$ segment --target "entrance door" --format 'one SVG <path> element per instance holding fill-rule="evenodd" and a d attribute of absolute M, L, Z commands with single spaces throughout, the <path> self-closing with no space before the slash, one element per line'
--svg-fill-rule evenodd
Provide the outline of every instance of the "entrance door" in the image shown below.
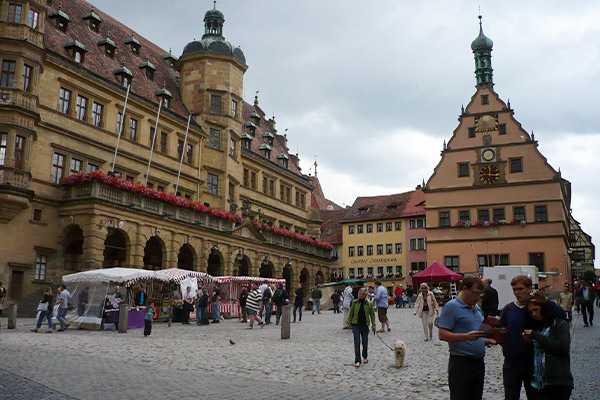
<path fill-rule="evenodd" d="M 20 301 L 22 297 L 22 292 L 24 276 L 24 271 L 12 270 L 10 278 L 10 286 L 9 290 L 8 295 L 12 300 L 16 301 Z"/>

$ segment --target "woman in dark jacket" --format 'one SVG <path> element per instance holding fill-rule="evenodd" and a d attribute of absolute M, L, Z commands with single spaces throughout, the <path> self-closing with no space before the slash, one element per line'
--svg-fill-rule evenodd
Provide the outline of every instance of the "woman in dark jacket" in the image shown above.
<path fill-rule="evenodd" d="M 539 302 L 532 298 L 528 305 L 529 312 L 534 321 L 534 329 L 526 329 L 523 334 L 526 340 L 532 340 L 534 345 L 534 357 L 531 384 L 536 391 L 536 398 L 543 400 L 569 400 L 573 386 L 573 379 L 570 369 L 570 335 L 568 322 L 561 318 L 554 318 L 547 302 Z"/>
<path fill-rule="evenodd" d="M 374 334 L 376 330 L 375 314 L 372 303 L 368 299 L 368 293 L 367 289 L 363 288 L 359 290 L 358 299 L 353 301 L 348 315 L 347 326 L 353 330 L 354 338 L 355 360 L 355 367 L 359 367 L 361 364 L 361 357 L 360 344 L 362 339 L 363 350 L 362 352 L 363 362 L 368 364 L 368 342 L 369 328 L 370 326 Z"/>
<path fill-rule="evenodd" d="M 32 329 L 33 332 L 38 332 L 39 328 L 41 328 L 42 323 L 44 318 L 47 318 L 48 324 L 48 328 L 47 333 L 53 333 L 52 311 L 53 311 L 52 307 L 53 299 L 52 290 L 49 286 L 44 289 L 44 298 L 40 301 L 40 305 L 38 309 L 42 308 L 42 305 L 46 305 L 43 310 L 40 310 L 40 312 L 37 323 L 36 328 Z"/>
<path fill-rule="evenodd" d="M 293 322 L 296 322 L 296 313 L 297 309 L 299 312 L 299 321 L 301 321 L 302 315 L 302 308 L 304 304 L 304 290 L 303 285 L 304 284 L 300 283 L 299 284 L 298 290 L 297 288 L 295 292 L 295 297 L 293 311 L 293 318 L 294 316 Z"/>

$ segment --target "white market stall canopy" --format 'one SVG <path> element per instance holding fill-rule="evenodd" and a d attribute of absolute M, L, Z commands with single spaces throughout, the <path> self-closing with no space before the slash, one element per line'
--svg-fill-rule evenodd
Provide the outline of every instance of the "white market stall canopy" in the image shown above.
<path fill-rule="evenodd" d="M 92 270 L 75 273 L 63 276 L 61 280 L 65 283 L 92 282 L 116 282 L 120 283 L 133 282 L 141 280 L 145 280 L 154 279 L 162 281 L 169 281 L 168 277 L 159 273 L 159 271 L 152 271 L 143 269 L 131 268 L 125 268 L 115 267 L 117 268 L 112 268 Z"/>
<path fill-rule="evenodd" d="M 217 280 L 212 276 L 207 273 L 181 269 L 177 268 L 172 268 L 155 271 L 167 280 L 173 282 L 180 282 L 186 279 L 191 277 L 196 278 L 205 282 L 216 282 Z"/>
<path fill-rule="evenodd" d="M 232 282 L 237 283 L 254 282 L 261 283 L 265 281 L 269 284 L 285 284 L 285 279 L 266 278 L 262 277 L 258 277 L 236 276 L 218 276 L 220 277 L 215 277 L 216 281 L 220 283 L 227 283 Z"/>

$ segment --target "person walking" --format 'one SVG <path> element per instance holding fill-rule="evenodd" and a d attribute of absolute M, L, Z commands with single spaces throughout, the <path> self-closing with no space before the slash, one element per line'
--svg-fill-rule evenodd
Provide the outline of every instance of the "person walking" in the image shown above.
<path fill-rule="evenodd" d="M 414 314 L 421 318 L 425 337 L 425 341 L 432 341 L 433 324 L 434 316 L 439 313 L 439 306 L 432 291 L 429 290 L 429 286 L 425 283 L 421 283 L 420 288 L 421 290 L 415 303 L 415 309 Z"/>
<path fill-rule="evenodd" d="M 52 333 L 53 331 L 52 311 L 53 311 L 52 305 L 53 299 L 52 291 L 51 287 L 46 287 L 44 290 L 44 295 L 38 306 L 39 315 L 37 321 L 36 327 L 30 331 L 36 332 L 40 329 L 44 318 L 47 318 L 48 324 L 48 329 L 45 333 Z"/>
<path fill-rule="evenodd" d="M 533 329 L 525 329 L 523 333 L 525 341 L 533 341 L 534 348 L 531 385 L 534 389 L 535 399 L 544 400 L 569 400 L 573 386 L 573 378 L 570 368 L 570 331 L 569 324 L 563 319 L 554 316 L 548 302 L 539 302 L 535 299 L 531 299 L 527 306 L 530 316 L 534 319 Z"/>
<path fill-rule="evenodd" d="M 486 344 L 496 344 L 494 339 L 484 339 L 484 333 L 478 329 L 484 319 L 481 309 L 477 306 L 477 302 L 483 291 L 483 283 L 477 276 L 467 276 L 463 278 L 461 295 L 445 304 L 442 310 L 439 323 L 439 339 L 448 342 L 450 354 L 448 366 L 448 380 L 451 400 L 482 400 L 485 371 L 484 357 Z"/>
<path fill-rule="evenodd" d="M 573 291 L 574 289 L 575 307 L 578 314 L 579 314 L 581 309 L 581 305 L 583 302 L 583 285 L 581 281 L 574 282 L 574 286 Z"/>
<path fill-rule="evenodd" d="M 265 315 L 264 319 L 265 325 L 271 324 L 272 306 L 272 298 L 273 294 L 272 290 L 268 285 L 264 290 L 262 294 L 262 305 L 261 309 L 265 311 Z M 262 316 L 262 311 L 261 313 L 261 318 Z"/>
<path fill-rule="evenodd" d="M 282 308 L 289 303 L 289 296 L 282 283 L 280 283 L 277 288 L 272 298 L 273 302 L 276 306 L 276 325 L 278 325 L 281 318 L 282 312 Z"/>
<path fill-rule="evenodd" d="M 89 287 L 85 287 L 83 291 L 79 294 L 78 299 L 78 315 L 82 317 L 85 313 L 86 307 L 89 302 Z"/>
<path fill-rule="evenodd" d="M 581 307 L 584 324 L 584 327 L 593 326 L 594 307 L 595 292 L 588 281 L 582 281 L 582 296 Z M 589 319 L 589 325 L 588 322 L 588 317 Z"/>
<path fill-rule="evenodd" d="M 246 329 L 253 329 L 254 320 L 258 321 L 259 326 L 263 324 L 262 318 L 258 314 L 258 312 L 261 308 L 262 297 L 258 288 L 256 282 L 251 282 L 251 290 L 248 296 L 246 304 L 249 318 L 249 327 Z"/>
<path fill-rule="evenodd" d="M 406 296 L 409 308 L 412 308 L 413 299 L 414 291 L 412 285 L 408 284 L 406 290 Z"/>
<path fill-rule="evenodd" d="M 58 319 L 60 323 L 60 327 L 58 330 L 59 333 L 67 329 L 70 325 L 65 319 L 68 309 L 71 296 L 64 283 L 60 285 L 61 291 L 58 300 L 59 303 L 57 319 Z"/>
<path fill-rule="evenodd" d="M 483 280 L 484 288 L 482 297 L 481 302 L 481 308 L 486 319 L 489 316 L 497 316 L 498 314 L 499 302 L 498 293 L 496 289 L 491 286 L 493 280 L 488 278 Z"/>
<path fill-rule="evenodd" d="M 193 309 L 193 304 L 194 299 L 192 294 L 191 292 L 191 288 L 189 285 L 186 289 L 186 293 L 184 294 L 183 301 L 183 310 L 182 308 L 183 313 L 182 324 L 187 325 L 189 325 L 189 316 Z"/>
<path fill-rule="evenodd" d="M 361 351 L 360 346 L 362 338 L 362 357 L 364 364 L 368 363 L 368 345 L 369 325 L 374 334 L 376 330 L 376 326 L 374 310 L 372 304 L 367 298 L 368 293 L 366 289 L 360 289 L 357 299 L 353 301 L 348 314 L 347 326 L 351 328 L 354 335 L 355 367 L 360 367 L 361 363 Z"/>
<path fill-rule="evenodd" d="M 344 315 L 343 318 L 343 325 L 344 323 L 343 329 L 352 329 L 347 326 L 348 315 L 352 302 L 354 298 L 352 293 L 353 291 L 354 283 L 350 283 L 352 284 L 347 285 L 345 289 L 344 288 L 342 306 Z"/>
<path fill-rule="evenodd" d="M 566 316 L 566 320 L 571 324 L 572 317 L 573 295 L 570 290 L 570 286 L 568 282 L 565 282 L 564 289 L 559 295 L 558 304 L 565 312 Z"/>
<path fill-rule="evenodd" d="M 319 315 L 321 313 L 320 308 L 320 304 L 322 296 L 322 291 L 320 288 L 321 285 L 318 283 L 316 287 L 312 289 L 311 296 L 313 299 L 313 307 L 312 314 L 314 314 L 316 310 Z"/>
<path fill-rule="evenodd" d="M 247 319 L 248 315 L 247 312 L 246 303 L 248 296 L 248 290 L 246 286 L 243 286 L 240 293 L 239 298 L 239 303 L 240 313 L 242 318 L 240 322 L 244 323 L 248 322 Z"/>
<path fill-rule="evenodd" d="M 381 324 L 381 330 L 378 332 L 385 332 L 385 328 L 387 325 L 387 331 L 390 332 L 391 330 L 389 320 L 387 316 L 388 306 L 389 308 L 388 296 L 388 292 L 386 288 L 382 286 L 381 280 L 375 281 L 376 291 L 374 298 L 374 302 L 377 307 L 378 318 Z"/>
<path fill-rule="evenodd" d="M 341 300 L 341 296 L 339 292 L 340 291 L 336 291 L 331 295 L 331 299 L 333 304 L 333 308 L 334 314 L 338 313 L 342 313 L 341 312 L 339 309 L 339 304 Z"/>
<path fill-rule="evenodd" d="M 293 311 L 293 321 L 291 322 L 296 322 L 296 312 L 298 309 L 299 315 L 298 323 L 299 322 L 301 322 L 302 316 L 302 309 L 304 305 L 304 291 L 303 284 L 304 283 L 300 282 L 298 287 L 295 291 L 294 295 L 295 295 Z"/>
<path fill-rule="evenodd" d="M 147 307 L 145 312 L 144 323 L 144 337 L 147 337 L 151 335 L 152 327 L 152 322 L 154 314 L 154 303 L 150 302 Z"/>
<path fill-rule="evenodd" d="M 215 284 L 213 291 L 212 301 L 213 313 L 213 319 L 212 323 L 220 323 L 220 306 L 221 296 L 220 289 L 218 284 Z"/>
<path fill-rule="evenodd" d="M 199 325 L 209 325 L 208 315 L 207 310 L 209 301 L 208 290 L 205 286 L 202 289 L 202 293 L 199 298 L 197 306 L 198 308 L 197 312 L 200 316 Z"/>

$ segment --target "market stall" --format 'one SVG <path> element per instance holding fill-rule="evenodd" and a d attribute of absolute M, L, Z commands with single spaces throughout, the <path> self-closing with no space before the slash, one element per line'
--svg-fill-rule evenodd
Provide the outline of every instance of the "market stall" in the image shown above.
<path fill-rule="evenodd" d="M 321 301 L 320 306 L 322 310 L 329 310 L 333 309 L 333 303 L 331 299 L 331 295 L 338 290 L 344 291 L 345 287 L 351 283 L 364 283 L 364 280 L 358 279 L 347 279 L 341 281 L 333 282 L 322 284 L 320 288 L 322 291 L 322 297 Z M 314 286 L 308 291 L 307 295 L 310 294 L 311 290 L 315 288 Z"/>
<path fill-rule="evenodd" d="M 155 304 L 158 311 L 158 318 L 162 320 L 168 320 L 169 318 L 174 322 L 180 322 L 182 318 L 181 300 L 186 292 L 187 287 L 191 287 L 191 292 L 195 298 L 198 287 L 198 282 L 202 282 L 205 285 L 218 281 L 207 273 L 176 268 L 171 268 L 157 271 L 162 277 L 166 279 L 169 283 L 170 290 L 163 290 L 162 295 L 160 299 L 154 299 Z M 195 318 L 195 311 L 189 315 L 191 318 Z M 175 299 L 179 299 L 179 301 L 172 301 Z M 172 304 L 175 307 L 171 308 Z"/>
<path fill-rule="evenodd" d="M 91 270 L 63 276 L 62 280 L 71 294 L 70 306 L 66 318 L 69 323 L 75 327 L 89 329 L 99 329 L 104 325 L 117 325 L 119 316 L 119 304 L 124 301 L 129 304 L 129 310 L 128 329 L 143 328 L 144 308 L 134 307 L 131 287 L 138 282 L 166 282 L 167 278 L 153 271 L 131 268 L 110 268 L 106 269 Z M 153 295 L 151 285 L 147 290 L 149 298 Z"/>
<path fill-rule="evenodd" d="M 249 286 L 251 282 L 255 282 L 259 285 L 266 281 L 268 285 L 277 287 L 276 286 L 282 283 L 285 287 L 285 279 L 281 279 L 258 277 L 236 276 L 221 276 L 219 277 L 214 277 L 220 286 L 221 296 L 221 301 L 219 309 L 220 313 L 228 314 L 233 317 L 237 317 L 239 314 L 239 295 L 243 286 Z M 210 304 L 207 311 L 212 314 L 212 304 Z M 210 295 L 212 298 L 212 286 L 209 290 Z M 273 304 L 273 312 L 276 312 L 276 306 Z"/>
<path fill-rule="evenodd" d="M 463 274 L 452 271 L 438 261 L 434 261 L 428 268 L 412 276 L 412 280 L 415 292 L 418 293 L 419 285 L 423 282 L 427 282 L 432 290 L 433 290 L 439 303 L 444 304 L 454 296 L 452 286 L 463 279 Z"/>

